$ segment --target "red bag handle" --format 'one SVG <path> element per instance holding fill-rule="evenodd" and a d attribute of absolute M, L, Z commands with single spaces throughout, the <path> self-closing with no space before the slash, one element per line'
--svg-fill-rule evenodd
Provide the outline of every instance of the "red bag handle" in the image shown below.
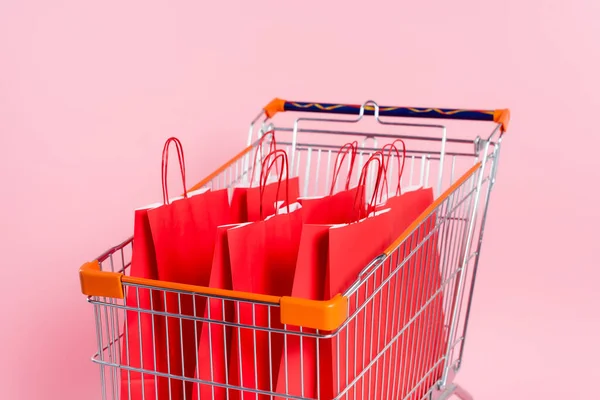
<path fill-rule="evenodd" d="M 255 150 L 254 159 L 252 169 L 252 173 L 250 183 L 250 187 L 251 187 L 254 179 L 257 160 L 258 160 L 258 155 L 260 149 L 261 151 L 264 141 L 269 134 L 272 138 L 270 145 L 269 152 L 272 152 L 276 150 L 276 142 L 274 129 L 265 133 L 260 139 Z M 261 171 L 262 169 L 262 163 L 261 165 Z M 276 170 L 278 173 L 278 168 Z M 261 175 L 262 177 L 262 170 Z M 264 164 L 264 159 L 263 162 Z"/>
<path fill-rule="evenodd" d="M 334 172 L 331 185 L 330 191 L 330 195 L 333 195 L 336 183 L 344 161 L 350 151 L 350 163 L 349 170 L 346 181 L 345 190 L 349 190 L 354 165 L 357 153 L 358 147 L 358 141 L 353 142 L 347 143 L 341 147 L 336 157 L 334 165 Z M 342 156 L 340 160 L 340 155 Z"/>
<path fill-rule="evenodd" d="M 363 189 L 358 191 L 356 197 L 360 195 L 359 206 L 360 206 L 359 213 L 359 221 L 361 218 L 364 200 L 367 174 L 369 165 L 376 160 L 378 163 L 377 175 L 375 185 L 371 199 L 366 208 L 367 214 L 375 208 L 377 196 L 382 187 L 383 177 L 385 170 L 383 159 L 384 157 L 382 151 L 375 151 L 364 164 L 359 177 L 358 187 Z"/>
<path fill-rule="evenodd" d="M 289 203 L 289 169 L 287 153 L 284 150 L 276 149 L 267 154 L 263 162 L 260 179 L 259 194 L 259 201 L 260 219 L 263 220 L 263 199 L 266 185 L 272 167 L 281 159 L 282 163 L 283 163 L 281 171 L 279 172 L 278 183 L 275 201 L 278 201 L 280 188 L 284 170 L 286 174 L 285 181 L 286 179 L 286 188 L 285 201 L 288 213 L 290 212 Z M 272 156 L 273 158 L 265 169 L 264 165 Z"/>
<path fill-rule="evenodd" d="M 398 139 L 393 142 L 385 145 L 381 150 L 382 155 L 389 147 L 387 158 L 384 165 L 384 178 L 383 185 L 385 185 L 385 192 L 387 192 L 388 188 L 387 171 L 389 166 L 389 162 L 392 155 L 392 150 L 395 150 L 398 160 L 398 180 L 396 192 L 396 195 L 401 195 L 401 178 L 403 174 L 405 164 L 406 156 L 406 146 L 404 140 Z M 400 152 L 395 144 L 398 142 L 402 143 L 402 162 L 400 159 Z M 380 201 L 382 201 L 383 196 L 384 192 L 380 192 Z"/>
<path fill-rule="evenodd" d="M 182 145 L 179 139 L 175 137 L 172 137 L 166 140 L 163 150 L 162 157 L 162 170 L 161 172 L 162 176 L 163 202 L 165 205 L 169 203 L 167 176 L 168 165 L 169 149 L 171 143 L 175 143 L 175 145 L 177 152 L 180 169 L 184 191 L 184 198 L 187 198 L 187 193 L 185 171 L 185 163 L 183 149 Z"/>

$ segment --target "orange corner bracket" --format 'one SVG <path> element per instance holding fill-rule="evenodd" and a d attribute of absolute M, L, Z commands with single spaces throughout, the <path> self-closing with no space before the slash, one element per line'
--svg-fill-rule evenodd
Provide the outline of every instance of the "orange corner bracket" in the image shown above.
<path fill-rule="evenodd" d="M 500 109 L 494 111 L 494 122 L 501 124 L 501 130 L 503 133 L 507 131 L 510 120 L 510 110 L 508 109 Z"/>
<path fill-rule="evenodd" d="M 98 260 L 86 263 L 80 269 L 79 274 L 82 293 L 88 296 L 97 296 L 123 299 L 125 297 L 121 280 L 123 275 L 120 273 L 101 271 Z"/>
<path fill-rule="evenodd" d="M 288 297 L 282 297 L 280 302 L 281 312 L 281 323 L 291 325 L 328 331 L 333 331 L 339 328 L 348 317 L 348 298 L 338 295 L 327 301 L 319 301 Z"/>
<path fill-rule="evenodd" d="M 280 98 L 275 98 L 264 107 L 264 111 L 266 115 L 268 118 L 272 118 L 273 116 L 279 112 L 282 112 L 286 110 L 284 108 L 285 104 L 285 100 L 279 99 Z"/>

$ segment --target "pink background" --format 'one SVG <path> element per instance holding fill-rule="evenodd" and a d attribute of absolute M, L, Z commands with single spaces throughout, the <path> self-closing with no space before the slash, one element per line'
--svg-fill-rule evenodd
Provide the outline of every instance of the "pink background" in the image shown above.
<path fill-rule="evenodd" d="M 95 349 L 92 309 L 79 292 L 78 266 L 130 234 L 133 208 L 160 199 L 158 155 L 166 136 L 176 134 L 188 149 L 188 174 L 195 182 L 244 146 L 248 122 L 275 95 L 293 100 L 361 102 L 369 98 L 391 105 L 491 108 L 510 107 L 514 118 L 507 134 L 489 220 L 464 367 L 458 378 L 479 399 L 571 399 L 591 395 L 600 375 L 599 329 L 600 321 L 598 242 L 599 210 L 591 199 L 598 187 L 600 134 L 596 114 L 600 108 L 599 0 L 524 0 L 386 1 L 370 7 L 367 2 L 329 1 L 183 1 L 173 2 L 139 1 L 0 1 L 0 117 L 2 202 L 0 209 L 0 241 L 2 276 L 0 331 L 0 399 L 100 399 L 98 368 L 88 360 Z"/>

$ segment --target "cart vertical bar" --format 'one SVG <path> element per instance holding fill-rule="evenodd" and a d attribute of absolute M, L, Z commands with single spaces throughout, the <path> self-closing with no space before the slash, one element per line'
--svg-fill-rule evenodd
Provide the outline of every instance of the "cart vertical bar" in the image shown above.
<path fill-rule="evenodd" d="M 466 315 L 461 337 L 463 338 L 460 345 L 460 350 L 457 367 L 455 368 L 459 369 L 461 365 L 464 353 L 465 344 L 473 297 L 479 262 L 483 241 L 484 233 L 491 196 L 491 194 L 495 181 L 495 177 L 497 170 L 501 145 L 501 136 L 494 147 L 494 150 L 492 156 L 492 161 L 490 176 L 490 181 L 486 193 L 485 200 L 485 204 L 483 212 L 474 264 L 472 280 L 468 299 Z"/>
<path fill-rule="evenodd" d="M 470 261 L 470 253 L 477 217 L 477 212 L 481 195 L 481 188 L 483 183 L 484 173 L 487 161 L 490 142 L 489 139 L 485 145 L 483 158 L 478 171 L 475 197 L 473 202 L 469 225 L 467 238 L 462 261 L 461 269 L 459 273 L 459 281 L 453 308 L 448 342 L 445 354 L 446 359 L 444 369 L 440 383 L 440 387 L 443 388 L 447 385 L 449 371 L 452 365 L 452 361 L 450 357 L 455 339 L 455 334 L 459 320 L 460 301 L 464 288 L 467 269 Z"/>

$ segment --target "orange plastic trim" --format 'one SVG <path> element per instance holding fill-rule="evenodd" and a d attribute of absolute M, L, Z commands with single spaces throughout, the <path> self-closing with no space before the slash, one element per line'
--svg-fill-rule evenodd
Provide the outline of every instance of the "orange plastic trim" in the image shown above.
<path fill-rule="evenodd" d="M 507 131 L 510 120 L 510 110 L 508 109 L 500 109 L 494 111 L 494 122 L 501 124 L 501 130 L 503 133 Z"/>
<path fill-rule="evenodd" d="M 398 248 L 398 247 L 407 237 L 411 235 L 413 231 L 419 227 L 449 196 L 468 179 L 481 167 L 481 162 L 478 162 L 462 176 L 428 207 L 387 249 L 384 254 L 389 255 Z"/>
<path fill-rule="evenodd" d="M 86 263 L 80 269 L 80 281 L 82 293 L 88 296 L 95 296 L 115 298 L 123 299 L 124 297 L 122 282 L 123 274 L 113 272 L 101 271 L 99 261 L 95 261 Z"/>
<path fill-rule="evenodd" d="M 272 296 L 175 283 L 155 280 L 131 277 L 120 273 L 101 271 L 99 262 L 96 260 L 85 264 L 80 269 L 80 277 L 82 293 L 89 296 L 97 296 L 124 299 L 123 283 L 142 285 L 154 288 L 190 292 L 211 296 L 216 296 L 239 300 L 258 302 L 275 305 L 279 304 L 281 308 L 281 323 L 328 331 L 333 331 L 341 326 L 348 316 L 348 299 L 339 294 L 329 301 L 317 301 L 298 298 Z M 205 186 L 213 179 L 252 150 L 252 146 L 249 146 L 207 177 L 192 187 L 189 191 L 197 190 Z M 265 108 L 265 112 L 271 116 L 283 110 L 284 101 L 276 98 Z"/>
<path fill-rule="evenodd" d="M 120 273 L 101 271 L 98 259 L 83 265 L 80 269 L 80 275 L 81 289 L 83 294 L 89 296 L 97 296 L 124 299 L 124 294 L 122 282 L 137 283 L 141 283 Z M 196 190 L 204 186 L 251 150 L 253 146 L 249 146 L 213 173 L 192 187 L 189 191 Z M 173 288 L 183 290 L 189 290 L 162 284 L 160 281 L 148 280 L 144 280 L 144 284 L 155 287 Z M 205 288 L 193 287 L 193 291 L 200 292 Z M 270 297 L 269 302 L 278 303 L 278 298 L 274 301 Z M 227 296 L 239 297 L 232 292 Z M 131 241 L 130 237 L 126 242 Z M 215 293 L 206 293 L 209 294 L 217 294 Z"/>
<path fill-rule="evenodd" d="M 278 98 L 274 98 L 271 102 L 267 104 L 264 108 L 265 113 L 268 118 L 272 118 L 273 116 L 279 112 L 284 112 L 285 110 L 284 108 L 286 101 Z"/>
<path fill-rule="evenodd" d="M 192 285 L 175 283 L 127 276 L 123 276 L 122 281 L 123 283 L 149 286 L 153 288 L 172 290 L 191 292 L 203 295 L 225 297 L 237 300 L 243 300 L 273 304 L 279 304 L 281 298 L 276 296 L 257 294 L 221 289 Z"/>
<path fill-rule="evenodd" d="M 280 302 L 281 310 L 280 318 L 282 323 L 291 325 L 328 331 L 333 331 L 340 327 L 344 321 L 348 318 L 348 299 L 339 294 L 328 301 L 319 301 L 288 297 L 282 297 Z"/>
<path fill-rule="evenodd" d="M 206 185 L 216 177 L 224 171 L 234 163 L 240 159 L 245 155 L 252 150 L 253 146 L 249 146 L 239 153 L 234 157 L 211 174 L 199 182 L 187 191 L 190 192 L 199 189 Z"/>

